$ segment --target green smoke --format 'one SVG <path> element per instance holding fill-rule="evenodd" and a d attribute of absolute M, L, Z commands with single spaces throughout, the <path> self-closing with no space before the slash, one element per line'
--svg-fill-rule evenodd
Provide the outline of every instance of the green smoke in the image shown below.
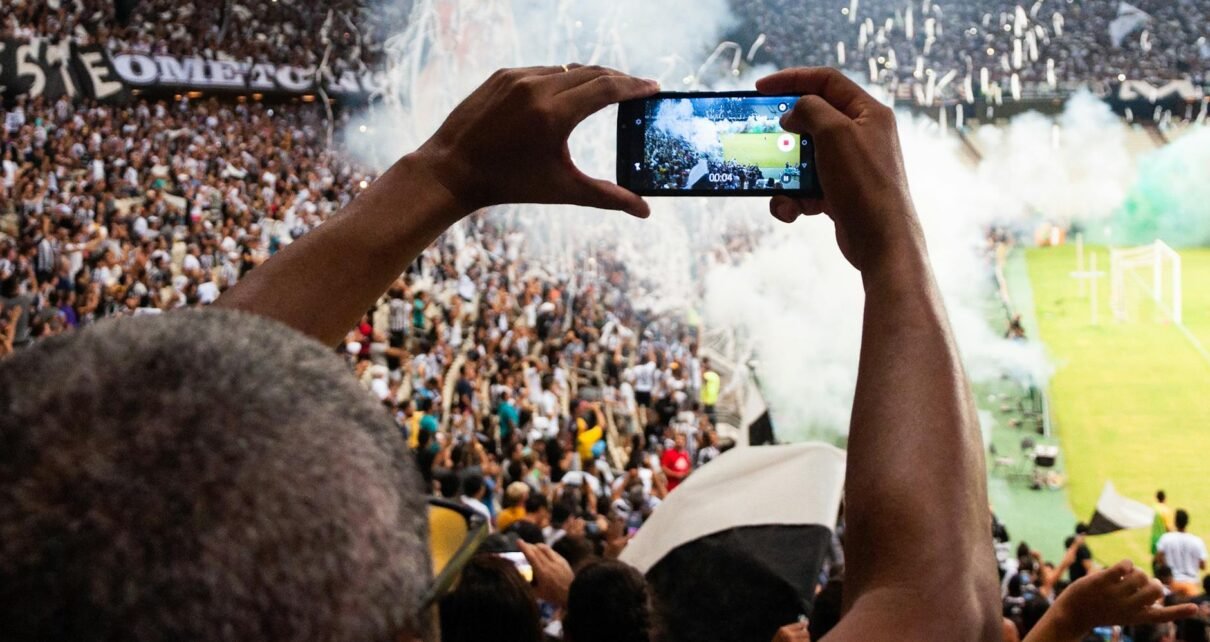
<path fill-rule="evenodd" d="M 1210 127 L 1199 126 L 1171 144 L 1146 156 L 1140 161 L 1138 179 L 1125 201 L 1114 217 L 1113 243 L 1121 245 L 1141 245 L 1160 239 L 1173 246 L 1210 246 Z"/>

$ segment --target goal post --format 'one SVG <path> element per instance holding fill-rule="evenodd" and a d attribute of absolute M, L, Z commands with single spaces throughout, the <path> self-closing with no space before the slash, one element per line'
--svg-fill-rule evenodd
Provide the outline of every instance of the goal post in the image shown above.
<path fill-rule="evenodd" d="M 1110 253 L 1111 307 L 1117 321 L 1129 321 L 1131 309 L 1130 292 L 1140 292 L 1150 299 L 1163 314 L 1175 324 L 1182 324 L 1181 256 L 1163 241 L 1157 240 L 1151 244 L 1134 248 L 1112 249 Z"/>

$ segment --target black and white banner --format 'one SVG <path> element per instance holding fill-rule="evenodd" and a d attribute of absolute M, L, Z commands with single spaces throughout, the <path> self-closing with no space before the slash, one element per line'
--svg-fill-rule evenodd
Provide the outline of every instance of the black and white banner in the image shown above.
<path fill-rule="evenodd" d="M 1142 503 L 1118 494 L 1112 483 L 1107 480 L 1102 493 L 1096 505 L 1094 514 L 1089 523 L 1088 535 L 1100 535 L 1120 530 L 1139 529 L 1151 527 L 1155 518 L 1155 510 Z"/>
<path fill-rule="evenodd" d="M 710 563 L 702 558 L 714 554 L 744 557 L 744 564 L 780 579 L 795 591 L 808 613 L 815 591 L 815 586 L 835 529 L 843 490 L 846 466 L 845 452 L 823 443 L 803 443 L 786 445 L 742 447 L 732 449 L 696 471 L 668 495 L 623 551 L 620 560 L 644 572 L 659 590 L 661 576 L 671 571 L 675 584 L 677 568 L 684 564 Z M 709 592 L 710 587 L 686 586 L 685 590 Z"/>
<path fill-rule="evenodd" d="M 15 96 L 22 95 L 55 99 L 64 96 L 74 99 L 89 98 L 104 101 L 119 101 L 127 98 L 126 87 L 117 76 L 107 50 L 98 45 L 81 45 L 67 41 L 53 43 L 44 39 L 18 40 L 0 40 L 0 96 Z"/>
<path fill-rule="evenodd" d="M 131 89 L 174 91 L 218 91 L 293 95 L 316 94 L 322 88 L 328 96 L 336 98 L 364 98 L 381 91 L 385 85 L 383 71 L 346 71 L 338 75 L 302 67 L 264 62 L 245 62 L 207 59 L 196 56 L 155 55 L 138 53 L 111 53 L 99 45 L 80 45 L 70 41 L 55 42 L 36 38 L 28 40 L 0 39 L 0 96 L 12 97 L 21 95 L 54 99 L 63 96 L 118 102 L 128 100 Z"/>
<path fill-rule="evenodd" d="M 322 76 L 322 87 L 329 96 L 345 96 L 368 95 L 381 91 L 384 85 L 384 73 L 370 71 L 360 72 L 346 71 L 338 76 L 318 73 L 314 69 L 263 62 L 254 63 L 224 60 L 210 60 L 195 56 L 185 57 L 131 53 L 121 53 L 112 57 L 117 74 L 131 87 L 159 87 L 184 90 L 221 90 L 269 93 L 301 94 L 316 93 L 321 86 L 318 76 Z"/>

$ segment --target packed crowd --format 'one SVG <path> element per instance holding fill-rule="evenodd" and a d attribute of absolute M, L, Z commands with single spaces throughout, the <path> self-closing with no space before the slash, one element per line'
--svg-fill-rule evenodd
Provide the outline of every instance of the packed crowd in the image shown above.
<path fill-rule="evenodd" d="M 1157 491 L 1154 507 L 1156 515 L 1151 538 L 1152 561 L 1150 574 L 1162 584 L 1165 604 L 1193 603 L 1198 606 L 1197 616 L 1169 623 L 1141 625 L 1115 631 L 1109 627 L 1094 631 L 1089 640 L 1131 640 L 1135 642 L 1202 642 L 1210 638 L 1210 576 L 1202 578 L 1207 562 L 1207 552 L 1203 539 L 1189 531 L 1190 517 L 1187 511 L 1170 507 L 1164 491 Z M 1065 552 L 1059 561 L 1045 560 L 1042 554 L 1023 541 L 1013 548 L 1007 528 L 993 517 L 994 530 L 1002 589 L 1003 615 L 1021 639 L 1029 634 L 1068 587 L 1101 568 L 1090 547 L 1089 527 L 1081 523 L 1064 542 Z M 1014 639 L 1007 632 L 1006 639 Z"/>
<path fill-rule="evenodd" d="M 476 497 L 458 482 L 451 490 L 449 476 L 479 470 L 482 502 L 492 516 L 516 514 L 532 496 L 548 498 L 559 528 L 576 518 L 603 535 L 606 516 L 620 517 L 632 531 L 684 476 L 719 453 L 710 419 L 721 388 L 718 374 L 698 354 L 697 329 L 674 320 L 649 318 L 625 296 L 632 280 L 618 257 L 603 249 L 591 257 L 595 271 L 559 276 L 528 260 L 522 231 L 494 217 L 470 221 L 429 248 L 347 338 L 349 362 L 371 391 L 395 412 L 428 477 L 444 495 Z M 108 317 L 148 315 L 210 303 L 261 262 L 319 224 L 356 195 L 372 177 L 323 145 L 320 112 L 307 105 L 141 103 L 127 107 L 75 105 L 65 99 L 53 103 L 19 100 L 2 113 L 0 193 L 0 356 Z"/>
<path fill-rule="evenodd" d="M 827 65 L 848 68 L 890 87 L 941 80 L 952 71 L 957 73 L 950 90 L 958 90 L 969 75 L 975 91 L 981 91 L 981 70 L 988 69 L 988 80 L 1007 90 L 1015 75 L 1025 89 L 1050 90 L 1117 81 L 1118 77 L 1159 82 L 1182 78 L 1204 81 L 1210 53 L 1206 24 L 1210 24 L 1210 4 L 1202 0 L 1142 0 L 1131 3 L 1150 16 L 1116 45 L 1110 35 L 1110 25 L 1118 16 L 1118 2 L 1090 1 L 1065 2 L 989 0 L 946 2 L 899 0 L 868 0 L 835 2 L 808 12 L 792 0 L 763 0 L 740 8 L 754 33 L 766 33 L 770 55 L 783 64 Z"/>
<path fill-rule="evenodd" d="M 528 258 L 524 232 L 498 216 L 469 219 L 428 247 L 347 335 L 340 350 L 371 395 L 390 410 L 433 494 L 472 509 L 494 533 L 462 571 L 459 584 L 439 602 L 443 638 L 449 642 L 493 639 L 648 640 L 656 617 L 646 578 L 614 559 L 670 492 L 728 447 L 714 429 L 722 378 L 700 349 L 700 327 L 636 310 L 628 296 L 636 280 L 618 254 L 598 246 L 572 263 L 595 267 L 553 274 Z M 119 315 L 155 315 L 178 308 L 207 305 L 256 267 L 350 202 L 373 177 L 321 143 L 324 116 L 314 107 L 181 101 L 116 107 L 17 100 L 0 114 L 0 357 L 48 337 Z M 1072 582 L 1096 570 L 1086 539 L 1076 533 L 1059 563 L 1048 564 L 1025 545 L 1001 559 L 1004 613 L 1015 635 L 1027 634 Z M 1165 523 L 1155 542 L 1155 575 L 1166 583 L 1170 600 L 1209 601 L 1196 583 L 1207 554 L 1188 538 L 1188 514 L 1156 510 Z M 823 572 L 809 627 L 814 640 L 826 634 L 841 618 L 844 560 L 836 554 Z M 1206 639 L 1203 617 L 1128 632 L 1136 641 Z M 85 15 L 89 3 L 78 2 L 72 11 L 46 3 L 53 16 L 25 4 L 4 8 L 49 28 L 70 28 L 66 15 Z M 662 160 L 668 181 L 687 174 L 687 149 Z M 758 179 L 756 168 L 722 167 Z M 798 634 L 778 632 L 775 641 L 807 639 Z"/>
<path fill-rule="evenodd" d="M 121 107 L 75 104 L 65 98 L 52 102 L 19 98 L 3 111 L 0 135 L 0 301 L 7 317 L 5 334 L 16 348 L 107 316 L 151 314 L 183 306 L 209 303 L 254 266 L 316 225 L 353 198 L 371 177 L 324 146 L 323 112 L 310 106 L 267 106 L 257 103 L 244 104 L 143 102 Z"/>
<path fill-rule="evenodd" d="M 371 3 L 361 0 L 338 0 L 317 5 L 294 0 L 207 0 L 183 3 L 166 0 L 140 0 L 132 3 L 129 16 L 119 16 L 114 0 L 11 0 L 0 5 L 0 38 L 44 37 L 53 40 L 73 38 L 83 43 L 93 42 L 106 45 L 111 51 L 200 56 L 217 59 L 264 61 L 306 67 L 318 65 L 327 53 L 329 66 L 336 73 L 382 65 L 386 37 L 399 30 L 410 8 L 411 2 Z"/>
<path fill-rule="evenodd" d="M 766 179 L 759 166 L 710 157 L 695 148 L 687 141 L 660 129 L 648 129 L 645 138 L 645 156 L 649 161 L 642 178 L 647 187 L 669 189 L 746 189 L 766 186 L 773 188 L 780 186 L 776 179 Z M 785 172 L 797 177 L 797 168 L 786 167 Z"/>

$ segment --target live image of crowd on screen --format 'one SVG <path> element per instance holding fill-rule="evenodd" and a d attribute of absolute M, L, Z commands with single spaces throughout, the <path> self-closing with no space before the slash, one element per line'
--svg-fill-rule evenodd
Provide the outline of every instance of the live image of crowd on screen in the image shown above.
<path fill-rule="evenodd" d="M 800 138 L 779 128 L 779 118 L 790 105 L 785 98 L 749 99 L 720 98 L 705 100 L 667 100 L 654 103 L 648 113 L 648 124 L 644 136 L 644 159 L 637 182 L 641 188 L 667 190 L 795 190 L 801 187 L 799 160 Z"/>

